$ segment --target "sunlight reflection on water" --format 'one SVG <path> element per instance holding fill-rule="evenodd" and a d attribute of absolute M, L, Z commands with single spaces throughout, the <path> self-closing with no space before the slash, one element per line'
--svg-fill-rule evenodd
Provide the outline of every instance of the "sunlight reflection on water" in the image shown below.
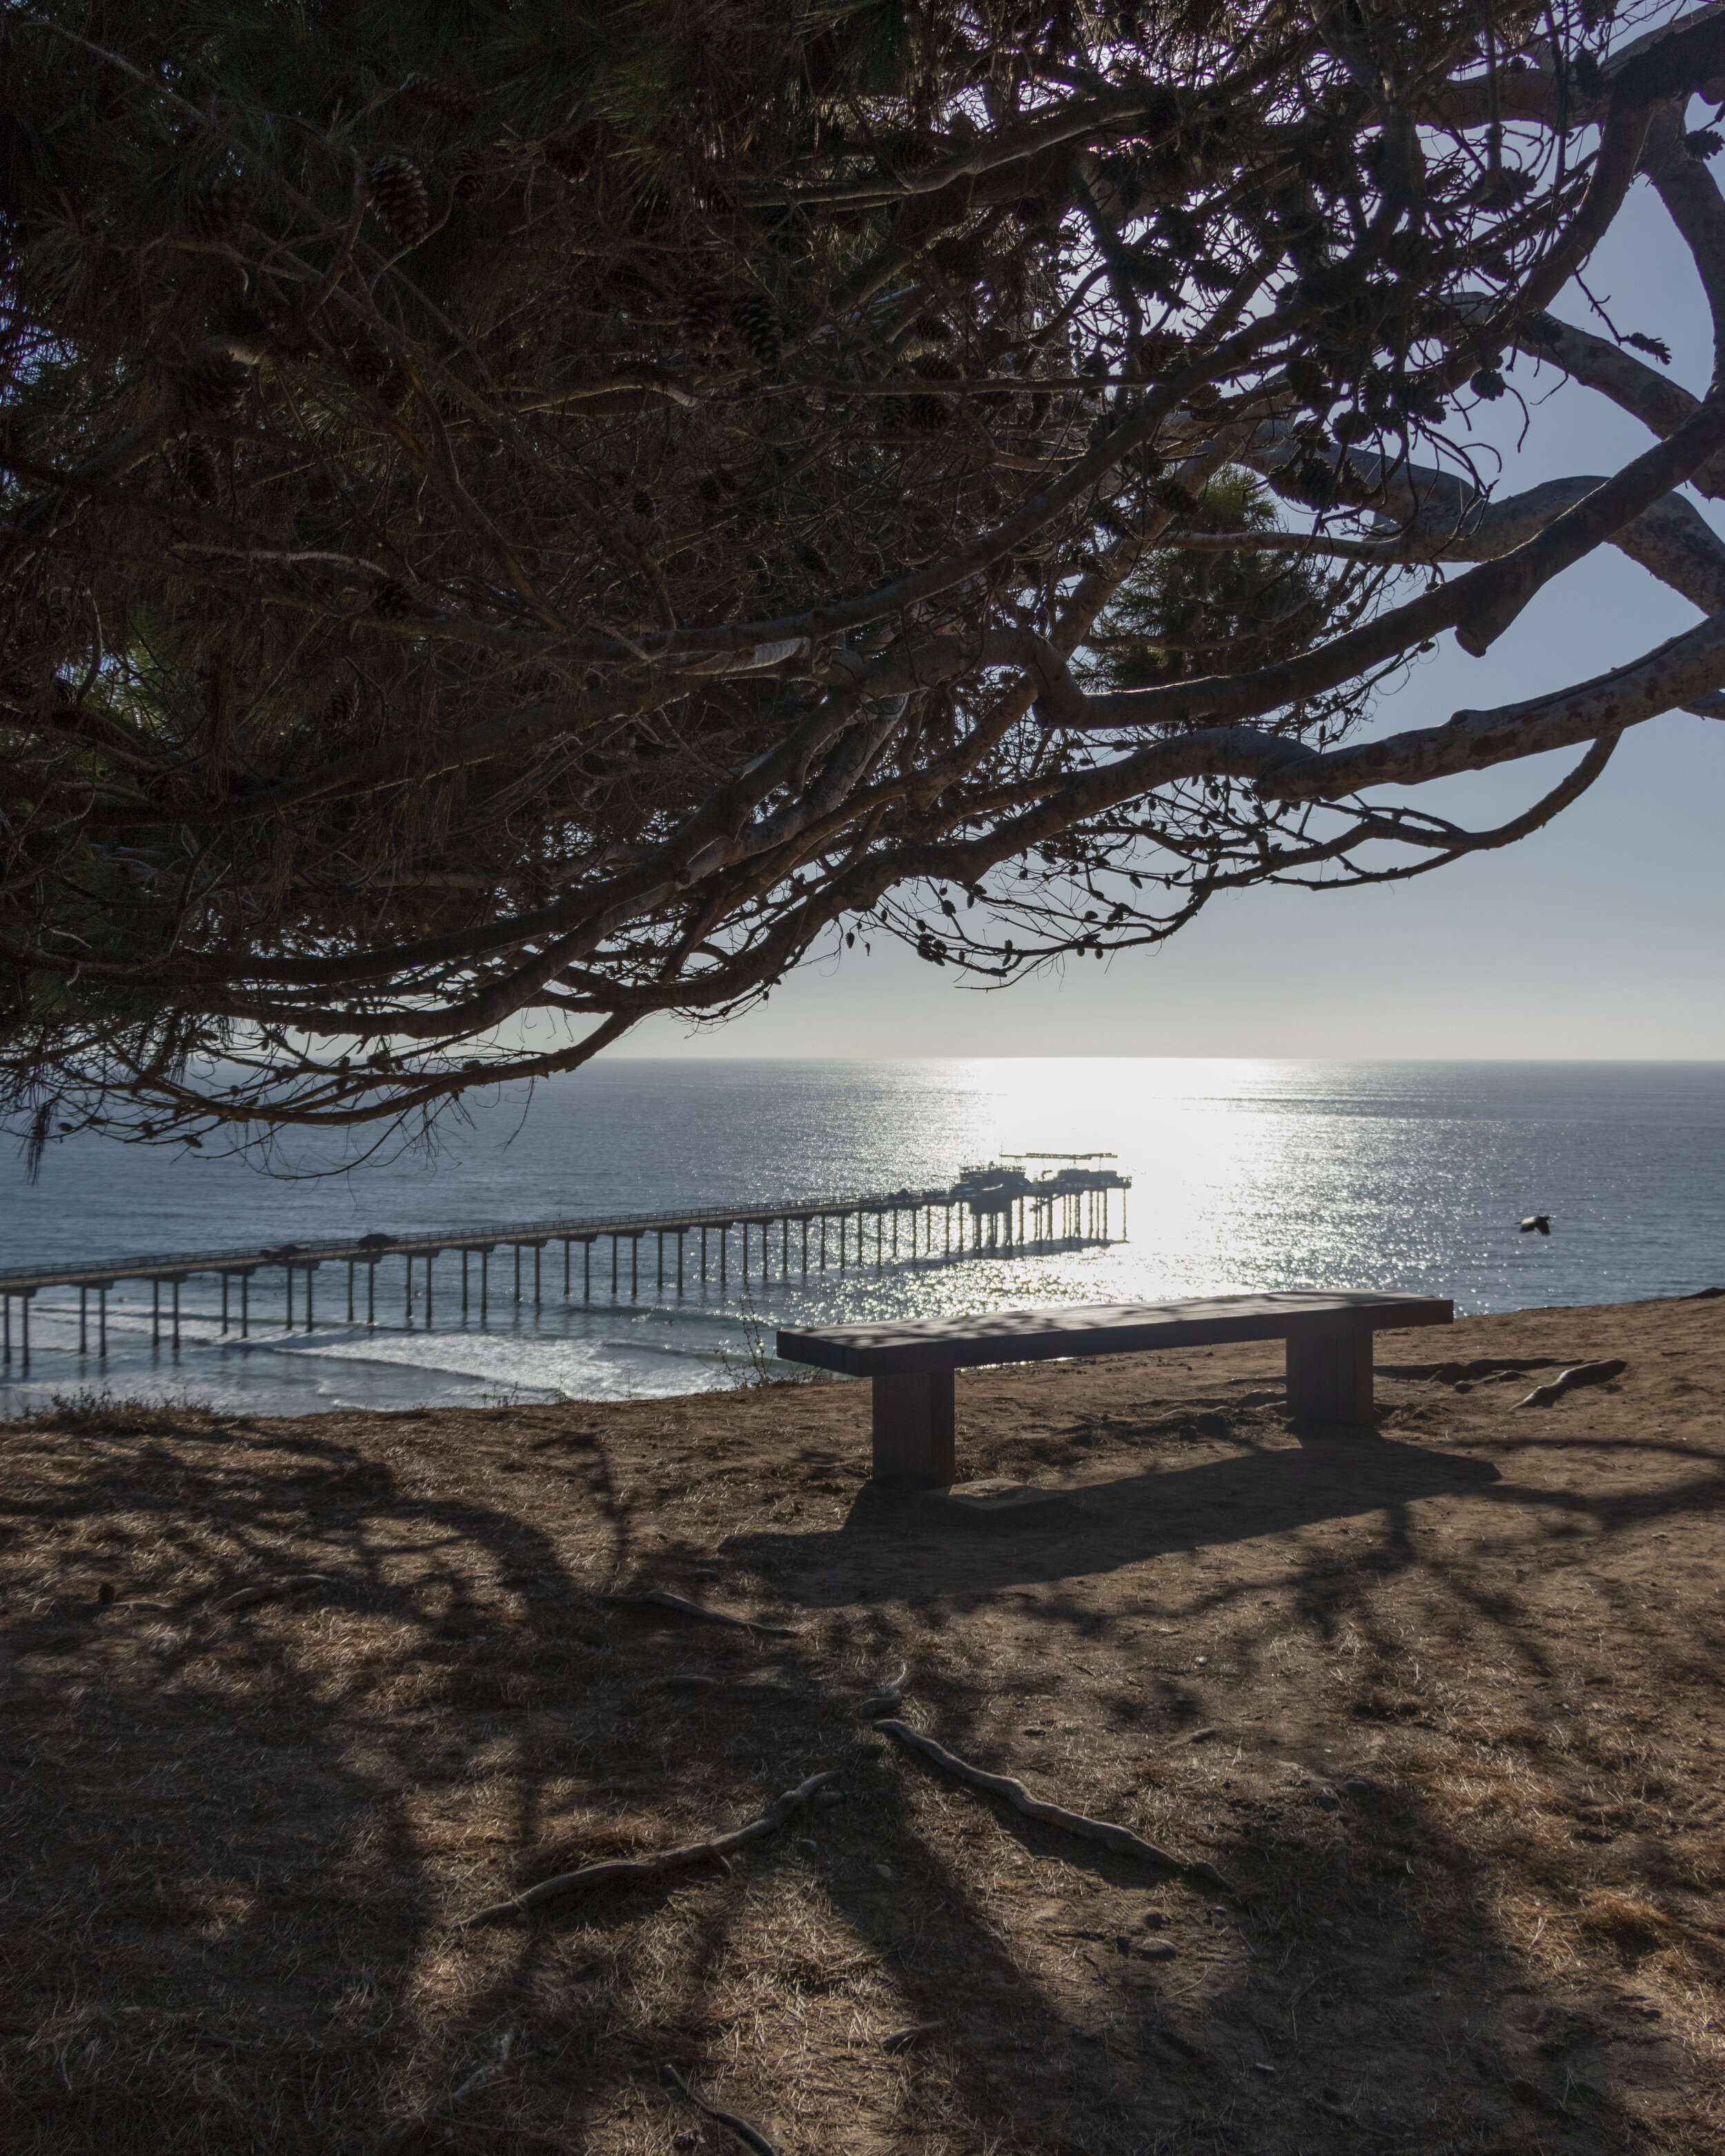
<path fill-rule="evenodd" d="M 413 1157 L 331 1179 L 275 1183 L 237 1162 L 116 1149 L 84 1138 L 53 1148 L 36 1188 L 16 1173 L 0 1219 L 0 1266 L 535 1219 L 823 1196 L 950 1180 L 961 1164 L 1029 1149 L 1112 1152 L 1133 1182 L 1125 1244 L 826 1274 L 782 1280 L 776 1235 L 768 1281 L 748 1290 L 760 1325 L 1266 1289 L 1345 1286 L 1447 1294 L 1467 1311 L 1692 1292 L 1725 1272 L 1725 1065 L 1703 1065 L 1326 1064 L 1232 1060 L 993 1060 L 887 1064 L 616 1060 L 540 1091 L 524 1123 L 519 1101 L 482 1105 L 432 1162 Z M 544 1303 L 517 1308 L 495 1284 L 490 1328 L 459 1325 L 458 1261 L 440 1261 L 436 1331 L 403 1330 L 399 1261 L 381 1271 L 378 1331 L 349 1330 L 341 1268 L 320 1274 L 316 1332 L 283 1334 L 278 1287 L 259 1276 L 252 1341 L 218 1341 L 213 1282 L 187 1284 L 180 1355 L 151 1348 L 148 1286 L 110 1297 L 108 1359 L 76 1356 L 75 1294 L 44 1293 L 33 1314 L 33 1369 L 0 1372 L 0 1414 L 80 1384 L 190 1396 L 253 1412 L 673 1393 L 729 1381 L 717 1358 L 744 1350 L 749 1330 L 738 1295 L 659 1293 L 652 1240 L 643 1242 L 640 1299 L 610 1300 L 608 1260 L 595 1265 L 594 1302 L 563 1301 L 560 1245 L 546 1253 Z M 1551 1240 L 1517 1234 L 1519 1217 L 1537 1209 L 1556 1216 Z M 340 1165 L 301 1152 L 290 1163 L 303 1170 Z"/>

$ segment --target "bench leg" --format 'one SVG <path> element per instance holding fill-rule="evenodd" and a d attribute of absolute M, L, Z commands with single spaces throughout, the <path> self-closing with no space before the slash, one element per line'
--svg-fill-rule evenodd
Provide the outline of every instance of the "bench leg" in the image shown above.
<path fill-rule="evenodd" d="M 1340 1424 L 1362 1424 L 1370 1420 L 1373 1404 L 1373 1335 L 1369 1328 L 1349 1323 L 1305 1327 L 1287 1336 L 1286 1344 L 1286 1397 L 1289 1413 L 1297 1418 Z"/>
<path fill-rule="evenodd" d="M 916 1488 L 950 1486 L 955 1473 L 954 1382 L 952 1371 L 948 1369 L 876 1376 L 872 1380 L 873 1415 L 872 1474 L 877 1482 Z"/>

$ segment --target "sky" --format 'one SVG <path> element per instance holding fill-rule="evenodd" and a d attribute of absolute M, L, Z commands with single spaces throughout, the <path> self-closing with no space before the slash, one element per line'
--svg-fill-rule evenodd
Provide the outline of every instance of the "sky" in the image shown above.
<path fill-rule="evenodd" d="M 666 1017 L 640 1026 L 614 1052 L 627 1055 L 897 1057 L 1019 1055 L 1370 1057 L 1725 1058 L 1725 724 L 1675 713 L 1630 730 L 1596 787 L 1544 830 L 1506 850 L 1466 860 L 1408 884 L 1322 894 L 1265 889 L 1220 900 L 1163 948 L 1081 962 L 1005 989 L 978 993 L 886 940 L 799 971 L 755 1012 L 711 1030 Z M 1468 658 L 1447 634 L 1403 690 L 1382 702 L 1373 731 L 1398 732 L 1589 678 L 1693 624 L 1695 609 L 1609 547 L 1550 586 L 1482 661 Z M 1675 377 L 1702 393 L 1712 367 L 1708 319 L 1692 265 L 1645 181 L 1586 274 L 1619 331 L 1646 330 L 1671 344 Z M 1509 398 L 1486 411 L 1507 460 L 1499 495 L 1559 474 L 1609 473 L 1650 443 L 1645 430 L 1604 400 L 1517 357 L 1510 379 L 1528 397 L 1532 423 L 1517 450 L 1521 413 Z M 1549 788 L 1578 751 L 1407 791 L 1400 798 L 1481 829 L 1506 819 Z M 1553 311 L 1597 331 L 1586 298 L 1572 288 Z M 1722 506 L 1691 499 L 1724 532 Z"/>

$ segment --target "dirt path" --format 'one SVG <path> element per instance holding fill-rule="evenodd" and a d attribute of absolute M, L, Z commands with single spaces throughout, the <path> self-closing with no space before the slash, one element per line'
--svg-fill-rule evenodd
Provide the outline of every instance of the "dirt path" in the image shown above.
<path fill-rule="evenodd" d="M 960 1377 L 963 1465 L 1070 1492 L 1041 1522 L 983 1528 L 867 1487 L 865 1389 L 827 1383 L 619 1405 L 246 1421 L 111 1409 L 8 1430 L 0 1529 L 1 2142 L 27 2151 L 739 2151 L 745 2144 L 659 2080 L 668 2061 L 784 2152 L 990 2151 L 1502 2152 L 1666 2151 L 1711 2156 L 1725 2143 L 1725 1617 L 1718 1558 L 1725 1470 L 1725 1300 L 1512 1314 L 1381 1341 L 1378 1434 L 1293 1431 L 1280 1410 L 1279 1351 L 1255 1347 Z M 826 1768 L 839 1789 L 736 1857 L 459 1931 L 458 1918 L 572 1865 L 703 1839 Z M 1233 1892 L 1107 1852 L 958 1785 L 856 1714 L 905 1666 L 902 1719 L 975 1763 L 1219 1871 Z M 1514 1405 L 1547 1368 L 1426 1373 L 1435 1355 L 1477 1366 L 1625 1358 L 1624 1377 L 1542 1409 Z M 610 1595 L 657 1588 L 791 1630 L 783 1637 L 708 1625 Z M 223 1612 L 228 1594 L 288 1578 L 308 1584 Z"/>

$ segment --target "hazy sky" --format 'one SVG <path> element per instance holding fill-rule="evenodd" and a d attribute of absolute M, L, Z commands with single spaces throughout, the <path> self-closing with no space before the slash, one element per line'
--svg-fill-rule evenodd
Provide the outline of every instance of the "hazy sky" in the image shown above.
<path fill-rule="evenodd" d="M 618 1054 L 890 1057 L 954 1055 L 1725 1057 L 1725 724 L 1675 714 L 1630 730 L 1594 790 L 1533 838 L 1402 886 L 1323 895 L 1264 890 L 1222 900 L 1161 951 L 1068 963 L 1063 973 L 980 994 L 885 942 L 805 970 L 775 990 L 764 1009 L 697 1035 L 675 1020 L 655 1020 L 628 1037 Z M 1467 658 L 1449 636 L 1378 714 L 1382 732 L 1441 722 L 1457 707 L 1492 706 L 1596 674 L 1693 623 L 1695 610 L 1609 547 L 1551 587 L 1482 661 Z M 1675 377 L 1700 393 L 1712 366 L 1707 321 L 1692 267 L 1644 181 L 1587 279 L 1620 330 L 1654 331 L 1673 346 Z M 1506 398 L 1490 414 L 1510 460 L 1501 492 L 1563 472 L 1609 473 L 1651 441 L 1644 429 L 1598 397 L 1558 382 L 1518 358 L 1511 375 L 1534 408 L 1526 449 L 1513 451 L 1521 413 Z M 1579 752 L 1410 790 L 1404 798 L 1479 828 L 1503 820 L 1545 792 Z M 1585 299 L 1572 289 L 1553 311 L 1598 330 Z M 1692 499 L 1722 531 L 1720 507 Z"/>

